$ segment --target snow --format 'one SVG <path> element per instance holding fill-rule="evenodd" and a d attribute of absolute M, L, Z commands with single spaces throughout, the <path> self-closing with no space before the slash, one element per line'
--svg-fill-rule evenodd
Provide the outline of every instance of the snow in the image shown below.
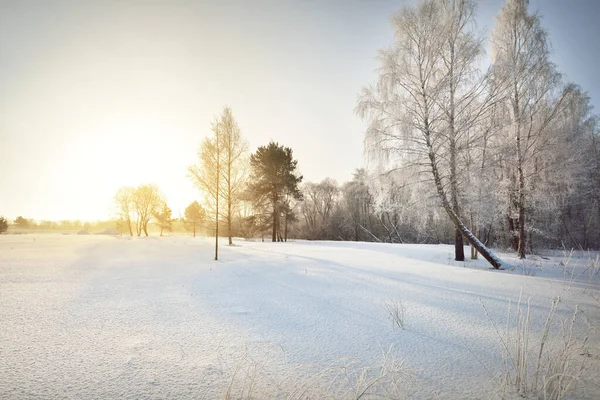
<path fill-rule="evenodd" d="M 250 349 L 256 357 L 280 354 L 272 359 L 272 374 L 284 376 L 309 374 L 332 365 L 342 365 L 348 358 L 363 366 L 376 365 L 383 350 L 391 349 L 415 375 L 409 398 L 499 398 L 502 393 L 491 375 L 502 372 L 501 346 L 491 320 L 503 327 L 509 303 L 530 298 L 533 333 L 541 332 L 553 298 L 560 296 L 561 302 L 555 318 L 570 318 L 577 303 L 596 330 L 589 330 L 587 368 L 572 398 L 599 398 L 600 341 L 597 322 L 600 318 L 600 276 L 589 269 L 591 254 L 575 253 L 566 267 L 559 265 L 564 258 L 560 251 L 545 258 L 534 257 L 525 264 L 508 254 L 498 254 L 515 269 L 497 272 L 483 260 L 460 263 L 452 261 L 452 246 L 333 242 L 302 242 L 276 243 L 236 240 L 236 246 L 220 246 L 220 261 L 214 262 L 210 239 L 175 236 L 143 238 L 47 235 L 0 235 L 0 398 L 22 399 L 95 398 L 221 398 L 237 361 Z M 382 303 L 401 298 L 406 310 L 405 330 L 395 329 Z"/>

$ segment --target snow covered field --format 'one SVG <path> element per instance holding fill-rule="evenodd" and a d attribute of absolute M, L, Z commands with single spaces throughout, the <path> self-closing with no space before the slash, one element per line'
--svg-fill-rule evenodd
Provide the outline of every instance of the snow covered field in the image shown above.
<path fill-rule="evenodd" d="M 554 320 L 571 319 L 577 303 L 580 311 L 575 327 L 576 333 L 589 336 L 585 348 L 578 348 L 572 363 L 586 362 L 584 371 L 570 398 L 600 398 L 600 277 L 585 253 L 575 254 L 565 268 L 560 252 L 549 258 L 533 257 L 525 264 L 501 253 L 502 258 L 516 266 L 514 271 L 493 271 L 484 261 L 460 263 L 452 262 L 452 247 L 441 245 L 400 245 L 365 243 L 319 242 L 262 243 L 238 240 L 236 246 L 222 246 L 220 262 L 214 262 L 210 239 L 175 236 L 138 239 L 66 235 L 0 235 L 0 398 L 15 399 L 148 398 L 209 399 L 223 397 L 231 381 L 232 397 L 239 397 L 249 382 L 256 382 L 255 398 L 265 398 L 308 379 L 330 366 L 377 366 L 383 351 L 398 358 L 414 377 L 406 392 L 408 398 L 501 398 L 502 386 L 494 379 L 503 372 L 502 347 L 497 331 L 504 332 L 509 301 L 513 308 L 522 292 L 523 303 L 530 299 L 532 344 L 542 331 L 553 298 L 561 296 Z M 404 329 L 395 328 L 383 304 L 392 300 L 399 300 L 405 309 Z M 259 372 L 256 378 L 246 378 L 249 370 Z"/>

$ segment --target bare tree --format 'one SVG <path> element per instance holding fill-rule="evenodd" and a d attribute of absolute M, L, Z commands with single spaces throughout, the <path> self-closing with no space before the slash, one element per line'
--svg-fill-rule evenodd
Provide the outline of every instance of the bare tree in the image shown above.
<path fill-rule="evenodd" d="M 147 227 L 150 220 L 153 216 L 160 208 L 164 202 L 162 194 L 156 185 L 152 184 L 145 184 L 137 187 L 133 192 L 133 197 L 132 201 L 133 209 L 137 217 L 136 226 L 136 232 L 138 237 L 143 233 L 148 237 L 148 232 Z"/>
<path fill-rule="evenodd" d="M 219 216 L 220 218 L 219 205 L 219 200 L 224 187 L 224 180 L 221 171 L 223 160 L 224 151 L 223 131 L 220 120 L 216 117 L 211 128 L 213 136 L 204 139 L 198 151 L 198 164 L 188 167 L 189 176 L 197 187 L 201 190 L 205 198 L 205 203 L 214 217 L 215 237 L 215 260 L 219 260 L 218 259 Z"/>
<path fill-rule="evenodd" d="M 334 208 L 339 196 L 340 190 L 336 181 L 327 177 L 321 182 L 317 184 L 309 182 L 302 186 L 302 190 L 304 198 L 299 207 L 303 217 L 307 228 L 313 238 L 322 238 Z"/>
<path fill-rule="evenodd" d="M 130 187 L 121 187 L 115 195 L 114 200 L 117 210 L 119 218 L 126 225 L 131 237 L 133 236 L 132 221 L 134 188 Z"/>
<path fill-rule="evenodd" d="M 227 223 L 229 246 L 232 242 L 233 226 L 232 222 L 234 217 L 235 209 L 241 198 L 247 172 L 249 167 L 248 162 L 248 154 L 247 144 L 242 138 L 239 127 L 229 107 L 225 107 L 222 112 L 220 120 L 220 126 L 223 145 L 222 149 L 223 155 L 222 171 L 224 183 L 223 192 L 222 196 L 226 203 L 227 209 L 225 217 Z"/>

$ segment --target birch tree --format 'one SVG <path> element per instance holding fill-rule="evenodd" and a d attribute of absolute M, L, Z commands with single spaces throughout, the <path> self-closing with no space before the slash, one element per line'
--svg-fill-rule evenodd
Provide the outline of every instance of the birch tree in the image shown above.
<path fill-rule="evenodd" d="M 234 217 L 235 209 L 241 199 L 242 191 L 244 187 L 248 166 L 247 145 L 241 135 L 240 129 L 234 117 L 230 108 L 226 107 L 222 112 L 219 125 L 221 130 L 223 159 L 222 169 L 223 181 L 222 196 L 227 207 L 225 217 L 228 229 L 228 236 L 229 246 L 232 242 L 233 226 L 232 222 Z"/>
<path fill-rule="evenodd" d="M 483 55 L 483 37 L 474 28 L 475 1 L 469 0 L 440 0 L 439 4 L 442 20 L 439 33 L 443 40 L 440 51 L 439 71 L 443 74 L 441 91 L 438 98 L 432 99 L 442 110 L 442 129 L 439 133 L 443 138 L 446 155 L 439 158 L 440 163 L 448 164 L 445 168 L 448 176 L 448 192 L 453 210 L 458 216 L 463 217 L 460 186 L 462 179 L 459 160 L 477 138 L 472 137 L 473 128 L 488 111 L 494 99 L 494 94 L 488 85 L 487 76 L 480 71 L 479 64 Z M 458 227 L 455 231 L 455 261 L 464 261 L 464 249 L 462 235 Z"/>
<path fill-rule="evenodd" d="M 209 209 L 210 214 L 214 215 L 215 247 L 215 260 L 219 260 L 218 259 L 219 216 L 220 218 L 219 202 L 224 185 L 221 170 L 223 163 L 223 131 L 221 128 L 221 121 L 216 117 L 211 127 L 212 136 L 204 139 L 198 151 L 198 164 L 188 167 L 189 177 L 205 196 L 205 203 Z"/>
<path fill-rule="evenodd" d="M 505 133 L 514 157 L 505 157 L 510 170 L 507 175 L 511 182 L 509 186 L 509 200 L 508 225 L 514 236 L 513 244 L 520 258 L 525 258 L 527 241 L 526 234 L 526 224 L 530 181 L 536 174 L 536 161 L 550 142 L 549 127 L 558 114 L 562 103 L 569 89 L 561 90 L 561 77 L 549 59 L 549 43 L 546 32 L 541 25 L 539 16 L 528 11 L 528 0 L 507 0 L 499 14 L 492 36 L 493 71 L 497 82 L 506 88 L 505 105 L 505 114 L 509 121 Z"/>
<path fill-rule="evenodd" d="M 131 237 L 133 237 L 132 221 L 133 203 L 133 195 L 134 189 L 130 187 L 121 187 L 115 195 L 114 200 L 119 218 L 126 226 L 129 232 Z"/>
<path fill-rule="evenodd" d="M 448 13 L 447 2 L 436 0 L 424 0 L 411 7 L 405 7 L 393 17 L 392 22 L 395 33 L 395 40 L 391 48 L 380 51 L 381 66 L 376 86 L 363 90 L 356 111 L 369 122 L 365 143 L 368 151 L 375 151 L 380 159 L 399 158 L 420 165 L 431 173 L 439 200 L 447 214 L 461 235 L 486 258 L 494 268 L 501 268 L 503 264 L 494 254 L 475 237 L 463 222 L 452 201 L 452 189 L 448 187 L 452 181 L 452 172 L 447 169 L 452 166 L 449 151 L 451 134 L 449 134 L 452 114 L 450 83 L 458 84 L 460 73 L 449 74 L 448 64 L 447 37 L 462 22 L 456 18 L 461 13 Z M 478 59 L 474 56 L 465 57 L 463 68 L 472 68 L 469 62 L 474 62 Z M 456 4 L 471 4 L 464 1 Z M 454 112 L 457 110 L 455 97 Z"/>

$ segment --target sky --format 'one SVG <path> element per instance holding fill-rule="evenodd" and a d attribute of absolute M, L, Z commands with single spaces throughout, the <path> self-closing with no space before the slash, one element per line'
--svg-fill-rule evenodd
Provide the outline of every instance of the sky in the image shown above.
<path fill-rule="evenodd" d="M 230 106 L 252 151 L 272 140 L 292 148 L 305 180 L 318 182 L 328 176 L 341 182 L 351 179 L 354 170 L 365 166 L 362 143 L 365 125 L 354 113 L 358 91 L 375 80 L 377 50 L 392 43 L 391 14 L 412 1 L 373 0 L 223 1 L 93 0 L 0 0 L 0 214 L 12 219 L 19 215 L 37 219 L 105 220 L 113 215 L 112 197 L 120 186 L 154 182 L 162 189 L 175 217 L 180 216 L 188 204 L 202 197 L 187 176 L 187 166 L 196 162 L 196 151 L 203 138 L 210 134 L 210 123 L 225 105 Z M 530 9 L 539 11 L 552 43 L 554 61 L 567 78 L 588 91 L 596 108 L 600 107 L 600 82 L 597 78 L 600 50 L 599 0 L 530 0 Z M 503 0 L 480 0 L 477 24 L 489 32 Z"/>

